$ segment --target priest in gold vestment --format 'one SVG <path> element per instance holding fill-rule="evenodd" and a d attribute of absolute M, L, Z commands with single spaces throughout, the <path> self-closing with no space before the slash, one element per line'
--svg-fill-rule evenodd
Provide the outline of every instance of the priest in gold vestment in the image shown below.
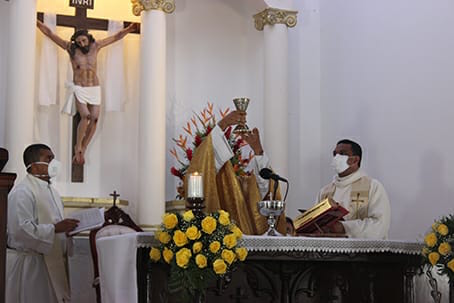
<path fill-rule="evenodd" d="M 269 188 L 273 188 L 270 182 L 275 182 L 262 179 L 259 175 L 259 170 L 265 167 L 270 168 L 269 160 L 262 148 L 258 130 L 256 129 L 249 133 L 242 135 L 243 139 L 249 144 L 255 155 L 252 161 L 253 173 L 249 176 L 237 177 L 229 160 L 233 157 L 233 153 L 224 135 L 224 130 L 228 127 L 245 121 L 246 112 L 234 111 L 224 117 L 196 149 L 186 175 L 195 172 L 201 173 L 203 177 L 206 212 L 210 212 L 222 209 L 230 213 L 231 217 L 245 234 L 258 235 L 265 233 L 268 228 L 267 219 L 258 212 L 257 202 L 266 199 L 269 194 Z M 285 234 L 286 225 L 285 220 L 285 214 L 281 214 L 277 224 L 279 232 Z"/>

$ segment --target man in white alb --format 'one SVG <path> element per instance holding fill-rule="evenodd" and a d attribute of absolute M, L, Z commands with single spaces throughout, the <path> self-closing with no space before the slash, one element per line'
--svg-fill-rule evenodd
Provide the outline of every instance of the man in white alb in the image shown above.
<path fill-rule="evenodd" d="M 49 147 L 43 144 L 34 144 L 25 149 L 23 157 L 28 174 L 11 192 L 8 197 L 7 251 L 6 274 L 6 303 L 29 303 L 36 302 L 57 303 L 70 302 L 70 297 L 66 261 L 68 239 L 66 234 L 74 229 L 79 221 L 72 219 L 64 219 L 63 212 L 63 206 L 60 197 L 49 180 L 57 175 L 59 165 L 58 161 L 54 159 L 54 155 Z"/>
<path fill-rule="evenodd" d="M 344 217 L 345 221 L 339 221 L 330 228 L 327 232 L 345 234 L 349 237 L 354 238 L 387 239 L 390 222 L 390 204 L 385 190 L 382 184 L 378 181 L 369 177 L 360 170 L 362 155 L 362 150 L 359 144 L 350 140 L 345 139 L 338 142 L 333 153 L 333 157 L 332 164 L 337 174 L 332 182 L 322 188 L 318 197 L 318 202 L 326 198 L 331 198 L 350 212 Z"/>

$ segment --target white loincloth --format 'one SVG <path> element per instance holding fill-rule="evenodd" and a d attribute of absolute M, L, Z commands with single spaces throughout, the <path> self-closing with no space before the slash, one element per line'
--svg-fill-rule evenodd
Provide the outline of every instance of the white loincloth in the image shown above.
<path fill-rule="evenodd" d="M 96 105 L 101 105 L 101 90 L 100 86 L 90 86 L 84 87 L 77 85 L 73 83 L 67 83 L 66 85 L 68 89 L 68 97 L 66 102 L 61 112 L 72 115 L 76 114 L 76 106 L 75 99 L 81 103 L 85 104 Z"/>

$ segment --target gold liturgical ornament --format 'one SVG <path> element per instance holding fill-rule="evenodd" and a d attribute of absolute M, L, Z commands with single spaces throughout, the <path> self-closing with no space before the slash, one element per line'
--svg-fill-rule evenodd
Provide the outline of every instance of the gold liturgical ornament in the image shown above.
<path fill-rule="evenodd" d="M 237 98 L 233 99 L 233 102 L 235 106 L 236 110 L 246 112 L 247 109 L 250 101 L 250 99 L 245 97 L 241 97 L 243 98 Z M 250 131 L 248 125 L 247 127 L 246 123 L 238 123 L 238 124 L 233 131 L 236 134 L 242 134 L 246 133 Z"/>

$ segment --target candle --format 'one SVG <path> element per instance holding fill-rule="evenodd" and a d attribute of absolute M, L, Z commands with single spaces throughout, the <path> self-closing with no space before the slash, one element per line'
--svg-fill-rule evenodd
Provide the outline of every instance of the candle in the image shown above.
<path fill-rule="evenodd" d="M 196 172 L 189 174 L 188 187 L 188 198 L 202 198 L 204 197 L 203 192 L 203 180 L 202 175 L 197 172 Z"/>

